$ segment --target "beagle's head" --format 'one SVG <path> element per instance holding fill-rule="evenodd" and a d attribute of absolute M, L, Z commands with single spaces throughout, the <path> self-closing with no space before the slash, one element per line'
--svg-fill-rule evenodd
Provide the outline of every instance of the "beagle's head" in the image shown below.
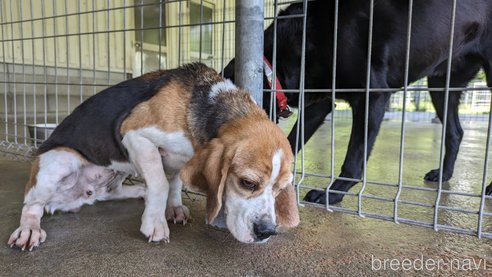
<path fill-rule="evenodd" d="M 210 141 L 197 151 L 190 161 L 186 164 L 181 172 L 182 181 L 189 189 L 207 194 L 207 221 L 211 225 L 223 208 L 226 226 L 236 239 L 244 243 L 261 242 L 266 242 L 270 236 L 288 228 L 298 226 L 299 218 L 295 194 L 292 184 L 293 176 L 291 170 L 291 165 L 293 158 L 288 141 L 278 127 L 267 119 L 250 125 L 245 122 L 239 122 L 232 127 L 221 130 L 218 137 Z"/>

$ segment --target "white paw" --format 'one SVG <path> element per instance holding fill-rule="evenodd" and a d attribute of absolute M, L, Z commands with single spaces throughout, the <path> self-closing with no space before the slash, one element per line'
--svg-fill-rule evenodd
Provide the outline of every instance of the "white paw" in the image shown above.
<path fill-rule="evenodd" d="M 30 251 L 35 247 L 39 246 L 39 244 L 45 241 L 47 236 L 45 231 L 39 227 L 27 226 L 21 226 L 15 230 L 9 238 L 8 243 L 11 248 L 15 245 L 23 250 L 27 249 Z"/>
<path fill-rule="evenodd" d="M 170 232 L 166 220 L 160 216 L 146 216 L 145 213 L 142 217 L 142 224 L 140 230 L 148 239 L 149 242 L 158 242 L 160 241 L 169 242 L 169 236 Z"/>
<path fill-rule="evenodd" d="M 185 225 L 190 217 L 190 213 L 188 208 L 183 205 L 179 205 L 181 206 L 168 206 L 166 209 L 166 218 L 168 221 L 172 221 L 175 223 L 173 224 L 179 223 L 183 223 L 181 224 Z"/>

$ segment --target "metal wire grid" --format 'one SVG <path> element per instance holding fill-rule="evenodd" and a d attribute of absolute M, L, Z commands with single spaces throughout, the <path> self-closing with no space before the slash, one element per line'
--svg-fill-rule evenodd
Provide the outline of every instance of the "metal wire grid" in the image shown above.
<path fill-rule="evenodd" d="M 189 23 L 189 1 L 179 0 L 122 0 L 114 1 L 76 0 L 41 0 L 40 9 L 36 9 L 36 1 L 30 0 L 14 1 L 0 0 L 0 25 L 2 65 L 3 103 L 4 128 L 1 133 L 0 151 L 22 157 L 29 158 L 41 139 L 29 136 L 26 126 L 33 124 L 59 123 L 75 106 L 91 95 L 115 83 L 144 73 L 148 70 L 175 66 L 191 61 L 189 29 L 198 26 L 198 60 L 208 62 L 203 56 L 202 45 L 204 29 L 211 25 L 216 31 L 213 36 L 214 56 L 211 65 L 220 71 L 234 55 L 234 2 L 229 0 L 216 1 L 196 0 L 192 1 L 200 8 L 197 23 Z M 338 176 L 335 169 L 336 133 L 339 128 L 334 112 L 329 116 L 330 152 L 329 172 L 310 172 L 306 167 L 306 149 L 302 146 L 294 165 L 299 203 L 336 211 L 432 228 L 492 238 L 492 232 L 484 227 L 484 222 L 492 216 L 485 201 L 492 197 L 484 195 L 487 182 L 490 136 L 490 112 L 487 116 L 487 137 L 481 193 L 469 193 L 443 188 L 442 178 L 436 187 L 406 184 L 403 177 L 405 137 L 407 125 L 407 100 L 409 94 L 433 90 L 419 86 L 404 85 L 401 95 L 402 103 L 398 176 L 398 182 L 375 181 L 367 179 L 367 165 L 364 161 L 363 176 L 360 181 Z M 334 100 L 338 93 L 361 91 L 357 89 L 337 89 L 334 81 L 331 88 L 321 89 L 305 89 L 304 80 L 307 1 L 282 1 L 272 0 L 265 3 L 265 26 L 293 18 L 301 18 L 304 26 L 299 89 L 283 90 L 299 93 L 299 107 L 303 107 L 305 93 L 330 93 Z M 335 180 L 350 180 L 362 183 L 358 192 L 347 192 L 342 206 L 323 206 L 300 201 L 305 189 L 325 187 L 327 192 Z M 158 63 L 156 68 L 145 68 L 144 51 L 137 47 L 143 45 L 143 33 L 151 30 L 158 30 L 157 58 L 167 57 L 166 48 L 175 48 L 175 63 Z M 478 217 L 475 227 L 457 227 L 441 221 L 441 212 L 457 212 Z M 478 209 L 441 205 L 442 195 L 479 199 L 480 203 Z M 432 210 L 432 220 L 425 220 L 402 215 L 402 205 Z M 339 0 L 335 0 L 333 63 L 332 80 L 336 80 L 338 24 L 338 10 Z M 275 16 L 281 8 L 295 2 L 303 2 L 303 14 L 291 16 Z M 144 21 L 144 7 L 158 8 L 159 21 L 157 25 L 147 27 Z M 410 190 L 436 198 L 431 202 L 403 199 L 402 195 Z M 367 211 L 365 203 L 370 200 L 384 203 L 392 213 L 375 212 Z M 370 92 L 383 90 L 370 88 L 369 81 L 361 92 L 366 94 L 365 151 L 367 156 L 367 109 Z M 395 190 L 392 196 L 382 196 L 366 193 L 366 189 L 373 186 L 383 189 L 388 188 Z M 371 58 L 373 10 L 374 1 L 371 0 L 371 8 L 368 46 L 368 66 Z M 411 21 L 408 21 L 405 85 L 408 79 L 408 74 Z M 203 13 L 211 4 L 222 6 L 215 10 L 213 20 L 206 21 Z M 272 64 L 275 73 L 277 65 L 277 34 L 274 30 Z M 441 131 L 440 164 L 442 169 L 446 120 Z M 297 129 L 297 144 L 304 145 L 304 129 L 301 123 Z M 448 68 L 445 93 L 464 89 L 449 87 L 450 62 Z M 172 30 L 175 35 L 170 37 L 169 45 L 163 45 L 161 37 Z M 166 22 L 169 9 L 179 14 L 176 21 Z M 299 108 L 296 120 L 304 123 L 304 108 Z M 465 88 L 465 90 L 481 91 L 487 95 L 490 88 Z M 133 20 L 136 12 L 140 12 L 140 23 Z M 349 196 L 356 199 L 354 205 L 347 204 Z M 412 1 L 409 1 L 409 15 L 412 15 Z M 136 33 L 140 33 L 140 42 L 135 39 Z M 54 22 L 64 22 L 64 28 Z M 369 65 L 367 71 L 367 81 L 370 76 Z M 106 64 L 105 69 L 100 65 L 101 61 Z M 114 50 L 122 46 L 121 52 Z M 334 101 L 331 110 L 335 111 Z M 274 86 L 270 91 L 277 91 Z"/>
<path fill-rule="evenodd" d="M 305 149 L 301 148 L 300 153 L 296 155 L 296 162 L 293 168 L 297 174 L 296 185 L 298 196 L 301 195 L 300 190 L 304 188 L 313 189 L 319 189 L 319 186 L 306 185 L 306 177 L 316 177 L 319 183 L 320 178 L 327 180 L 326 192 L 337 193 L 357 198 L 357 202 L 352 208 L 328 205 L 328 200 L 325 206 L 299 200 L 300 204 L 324 208 L 329 211 L 336 211 L 354 214 L 364 217 L 369 217 L 432 228 L 436 230 L 444 230 L 473 235 L 480 237 L 492 238 L 492 231 L 483 229 L 485 218 L 492 216 L 491 212 L 485 211 L 485 202 L 492 197 L 484 195 L 487 182 L 491 118 L 490 111 L 488 116 L 487 137 L 485 151 L 483 177 L 480 185 L 482 189 L 480 194 L 455 191 L 443 188 L 442 171 L 443 166 L 447 120 L 446 116 L 442 124 L 439 163 L 439 181 L 436 188 L 432 188 L 405 184 L 403 179 L 404 163 L 404 153 L 406 124 L 406 99 L 409 91 L 422 89 L 420 88 L 410 88 L 408 84 L 410 43 L 412 22 L 413 1 L 410 0 L 408 10 L 407 44 L 405 62 L 405 84 L 403 88 L 403 104 L 401 116 L 398 181 L 396 183 L 367 180 L 367 160 L 364 159 L 362 179 L 356 179 L 337 176 L 335 170 L 335 137 L 336 130 L 334 113 L 331 113 L 331 143 L 331 163 L 330 175 L 305 172 Z M 304 95 L 308 92 L 320 92 L 331 93 L 332 99 L 336 99 L 336 93 L 351 91 L 365 93 L 364 151 L 364 157 L 367 156 L 369 92 L 383 90 L 370 87 L 372 40 L 374 16 L 374 0 L 370 0 L 370 11 L 369 15 L 366 87 L 362 90 L 352 89 L 336 89 L 336 61 L 338 33 L 338 14 L 339 0 L 334 1 L 335 11 L 333 37 L 334 43 L 333 47 L 332 88 L 325 90 L 310 90 L 304 89 L 305 43 L 306 23 L 308 0 L 303 0 L 303 18 L 302 57 L 300 62 L 299 107 L 304 107 Z M 449 211 L 479 216 L 474 228 L 470 227 L 466 228 L 453 226 L 448 222 L 440 223 L 441 213 Z M 452 50 L 456 11 L 456 0 L 454 0 L 451 18 L 451 29 L 449 37 L 449 48 L 445 89 L 445 103 L 448 103 L 449 92 L 456 90 L 460 91 L 464 88 L 450 88 L 450 77 L 452 58 Z M 407 218 L 399 215 L 401 210 L 399 204 L 410 205 L 416 207 L 424 207 L 433 209 L 433 216 L 431 221 Z M 443 195 L 450 195 L 479 199 L 480 203 L 478 209 L 446 206 L 440 203 Z M 364 211 L 364 202 L 368 199 L 389 203 L 393 205 L 393 212 L 389 215 Z M 400 199 L 403 190 L 412 190 L 424 192 L 435 193 L 435 201 L 429 203 Z M 354 181 L 363 183 L 358 192 L 345 192 L 330 190 L 335 180 Z M 377 185 L 383 187 L 392 187 L 398 189 L 393 197 L 383 197 L 364 193 L 368 185 Z M 304 145 L 304 134 L 303 123 L 298 126 L 296 144 Z M 297 117 L 298 122 L 304 121 L 304 112 L 301 108 Z M 273 56 L 275 69 L 276 44 L 274 43 Z M 448 105 L 446 104 L 443 114 L 447 114 Z M 333 101 L 331 110 L 335 111 L 335 105 Z M 274 41 L 276 41 L 276 35 L 274 31 Z M 395 91 L 391 87 L 389 91 Z M 491 88 L 483 88 L 488 91 Z"/>
<path fill-rule="evenodd" d="M 233 8 L 231 0 L 223 0 L 220 5 L 213 1 L 195 0 L 191 1 L 177 0 L 117 0 L 113 1 L 79 0 L 44 0 L 38 1 L 28 0 L 14 1 L 2 0 L 0 4 L 0 30 L 1 39 L 0 64 L 1 77 L 0 84 L 3 88 L 2 114 L 4 126 L 0 131 L 2 151 L 16 153 L 28 158 L 42 140 L 35 131 L 30 137 L 27 126 L 42 126 L 48 124 L 57 124 L 85 99 L 108 86 L 152 70 L 175 67 L 181 64 L 195 60 L 205 62 L 219 70 L 224 67 L 224 62 L 234 56 L 234 48 L 226 45 L 226 41 L 233 41 Z M 144 45 L 150 43 L 145 43 L 143 34 L 149 31 L 158 31 L 158 42 L 150 49 L 157 59 L 164 58 L 168 55 L 177 58 L 166 63 L 158 62 L 155 66 L 146 67 Z M 203 29 L 211 26 L 217 30 L 213 31 L 220 34 L 220 38 L 214 35 L 212 43 L 217 44 L 213 50 L 217 57 L 211 61 L 203 57 L 202 40 Z M 158 24 L 154 25 L 144 22 L 144 18 L 149 17 L 144 11 L 151 10 L 158 18 Z M 204 20 L 204 9 L 219 6 L 212 20 Z M 194 59 L 190 53 L 191 39 L 198 40 L 198 56 Z M 190 14 L 190 4 L 199 8 L 199 16 L 194 18 L 195 23 L 191 23 Z M 162 38 L 167 33 L 172 33 L 173 45 L 163 45 Z M 190 37 L 190 28 L 198 27 L 198 36 Z M 172 55 L 166 53 L 165 48 L 173 50 Z M 167 19 L 169 14 L 173 17 L 172 21 Z M 138 14 L 141 21 L 136 23 Z M 165 14 L 166 9 L 172 10 Z"/>

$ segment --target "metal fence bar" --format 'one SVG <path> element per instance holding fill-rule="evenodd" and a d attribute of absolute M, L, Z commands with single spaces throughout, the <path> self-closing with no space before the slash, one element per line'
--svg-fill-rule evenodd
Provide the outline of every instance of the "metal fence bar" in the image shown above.
<path fill-rule="evenodd" d="M 37 87 L 34 83 L 33 86 L 33 118 L 34 126 L 37 126 Z M 36 66 L 35 61 L 35 44 L 36 40 L 32 40 L 32 44 L 31 42 L 32 48 L 32 74 L 34 80 L 36 78 L 35 69 Z M 38 146 L 38 141 L 37 132 L 34 132 L 33 140 L 34 144 L 34 148 Z M 32 0 L 30 0 L 30 13 L 31 19 L 33 16 L 33 5 Z M 31 21 L 31 35 L 34 36 L 34 23 L 35 22 Z"/>
<path fill-rule="evenodd" d="M 249 91 L 256 102 L 261 106 L 263 99 L 263 50 L 264 38 L 263 30 L 264 8 L 263 0 L 238 0 L 236 3 L 236 40 L 235 51 L 236 55 L 235 70 L 235 80 L 238 86 L 242 87 Z"/>
<path fill-rule="evenodd" d="M 376 200 L 384 202 L 389 202 L 393 203 L 394 202 L 394 198 L 390 198 L 384 197 L 373 195 L 366 194 L 362 196 L 367 199 L 369 199 Z"/>
<path fill-rule="evenodd" d="M 433 208 L 434 206 L 434 204 L 423 203 L 415 201 L 407 200 L 400 200 L 400 203 L 407 204 L 405 205 L 410 205 L 422 207 L 426 207 Z"/>
<path fill-rule="evenodd" d="M 26 84 L 23 84 L 23 93 L 22 91 L 23 99 L 23 126 L 27 126 L 27 93 Z M 25 69 L 26 65 L 25 60 L 25 56 L 24 41 L 22 41 L 21 44 L 22 67 L 22 79 L 24 83 L 26 80 L 26 71 Z M 19 1 L 19 12 L 20 20 L 22 21 L 23 17 L 23 1 Z M 24 145 L 27 145 L 27 131 L 25 127 L 23 129 L 23 133 L 24 139 L 23 141 Z M 24 36 L 24 28 L 23 23 L 21 23 L 20 26 L 20 35 L 22 39 Z"/>
<path fill-rule="evenodd" d="M 223 4 L 222 15 L 222 22 L 221 26 L 222 30 L 221 53 L 221 63 L 220 68 L 221 76 L 224 77 L 224 70 L 225 50 L 225 30 L 226 22 L 225 24 L 226 16 L 226 0 L 223 0 L 222 6 Z"/>
<path fill-rule="evenodd" d="M 82 34 L 81 30 L 82 26 L 81 19 L 81 0 L 78 0 L 77 10 L 78 12 L 78 17 L 77 15 L 78 22 L 78 26 L 77 24 L 79 36 L 78 37 L 78 47 L 79 51 L 78 55 L 79 61 L 78 59 L 79 69 L 79 102 L 82 103 L 83 101 L 83 84 L 84 84 L 83 80 L 83 76 L 82 55 Z"/>
<path fill-rule="evenodd" d="M 66 51 L 66 61 L 67 81 L 67 110 L 67 115 L 70 113 L 71 109 L 71 99 L 70 72 L 70 58 L 69 51 Z M 65 45 L 66 49 L 70 49 L 69 36 L 65 34 Z M 65 32 L 68 33 L 68 27 L 69 25 L 68 16 L 65 16 Z M 65 0 L 64 5 L 65 3 L 65 14 L 68 14 L 68 5 L 67 0 Z"/>
<path fill-rule="evenodd" d="M 479 214 L 479 211 L 475 210 L 459 208 L 444 205 L 440 205 L 439 207 L 440 209 L 452 211 L 459 212 L 467 214 Z"/>
<path fill-rule="evenodd" d="M 9 141 L 8 134 L 8 101 L 8 89 L 9 79 L 8 70 L 8 66 L 6 62 L 5 40 L 4 26 L 3 28 L 3 25 L 1 29 L 2 41 L 2 51 L 3 59 L 4 83 L 4 114 L 5 118 L 4 119 L 5 141 L 7 142 Z M 3 4 L 0 0 L 0 21 L 4 22 L 3 9 Z"/>
<path fill-rule="evenodd" d="M 401 131 L 400 141 L 399 164 L 398 189 L 394 201 L 394 213 L 393 211 L 394 222 L 398 224 L 398 202 L 401 194 L 403 183 L 403 172 L 404 154 L 405 136 L 406 108 L 409 77 L 410 54 L 411 38 L 412 23 L 413 7 L 413 0 L 409 0 L 409 5 L 407 29 L 407 37 L 405 63 L 404 78 L 403 101 Z"/>
<path fill-rule="evenodd" d="M 199 62 L 202 62 L 202 37 L 203 19 L 203 0 L 200 0 L 200 9 L 199 26 Z"/>
<path fill-rule="evenodd" d="M 367 58 L 366 85 L 365 103 L 364 130 L 364 145 L 363 168 L 362 185 L 361 189 L 359 193 L 358 204 L 358 215 L 363 217 L 362 208 L 362 196 L 366 186 L 367 167 L 368 149 L 368 132 L 369 112 L 370 94 L 369 89 L 371 86 L 371 77 L 372 55 L 372 38 L 373 34 L 374 12 L 374 0 L 371 0 L 370 3 L 369 13 L 368 42 Z"/>
<path fill-rule="evenodd" d="M 463 234 L 468 235 L 477 235 L 475 231 L 453 226 L 438 224 L 438 228 L 441 230 L 446 231 Z M 482 237 L 487 238 L 492 238 L 492 233 L 482 233 Z"/>
<path fill-rule="evenodd" d="M 491 140 L 492 116 L 492 101 L 490 104 L 490 110 L 488 118 L 486 145 L 484 163 L 482 186 L 480 204 L 479 211 L 479 215 L 477 227 L 477 235 L 479 238 L 482 236 L 482 232 L 484 217 L 485 196 L 488 173 L 489 157 L 489 153 Z"/>
<path fill-rule="evenodd" d="M 182 28 L 179 28 L 178 31 L 178 65 L 181 65 L 181 60 L 182 50 L 181 48 L 182 34 L 181 32 Z M 182 1 L 179 1 L 179 15 L 178 24 L 181 25 L 182 23 Z"/>
<path fill-rule="evenodd" d="M 126 46 L 127 40 L 126 33 L 124 30 L 123 35 L 123 54 L 122 52 L 123 58 L 122 56 L 123 62 L 123 79 L 126 80 L 127 78 L 127 71 L 126 66 L 127 68 L 126 60 L 127 50 Z M 125 29 L 127 25 L 126 12 L 126 0 L 123 0 L 123 29 Z"/>
<path fill-rule="evenodd" d="M 326 204 L 326 211 L 334 211 L 330 208 L 329 197 L 329 193 L 332 186 L 334 182 L 336 177 L 335 168 L 335 129 L 335 110 L 336 88 L 336 80 L 338 44 L 338 27 L 339 5 L 339 0 L 336 0 L 334 4 L 333 41 L 333 49 L 332 56 L 333 60 L 332 65 L 332 78 L 331 95 L 332 99 L 331 104 L 331 127 L 330 125 L 331 130 L 330 145 L 331 149 L 330 158 L 330 182 L 326 188 L 325 192 L 326 198 L 325 200 Z"/>
<path fill-rule="evenodd" d="M 110 31 L 109 33 L 110 27 L 110 14 L 108 9 L 106 12 L 106 29 L 107 33 L 106 37 L 107 41 L 106 40 L 107 48 L 107 85 L 109 86 L 112 84 L 111 79 L 111 44 Z M 106 8 L 109 9 L 110 5 L 110 0 L 106 0 Z M 95 56 L 95 53 L 92 54 Z M 93 43 L 95 43 L 94 40 Z"/>
<path fill-rule="evenodd" d="M 297 199 L 297 203 L 301 204 L 299 190 L 300 192 L 300 187 L 305 178 L 305 151 L 304 147 L 305 143 L 304 136 L 304 123 L 305 119 L 304 115 L 305 99 L 305 94 L 304 90 L 305 86 L 305 64 L 306 42 L 307 13 L 308 5 L 306 0 L 303 0 L 303 15 L 304 15 L 302 23 L 303 29 L 301 44 L 300 76 L 299 77 L 299 98 L 298 107 L 300 107 L 298 114 L 297 121 L 296 140 L 294 160 L 294 172 L 296 172 L 297 166 L 297 159 L 298 155 L 297 150 L 300 142 L 301 148 L 300 150 L 301 154 L 301 175 L 299 179 L 295 183 Z"/>
<path fill-rule="evenodd" d="M 92 91 L 93 95 L 97 93 L 95 83 L 96 85 L 96 54 L 95 56 L 96 50 L 96 33 L 95 35 L 96 29 L 96 17 L 94 13 L 92 13 L 92 63 Z M 92 9 L 95 10 L 96 8 L 96 0 L 92 0 Z"/>
<path fill-rule="evenodd" d="M 445 143 L 447 123 L 447 117 L 449 96 L 450 90 L 449 92 L 451 73 L 451 67 L 453 54 L 454 34 L 454 29 L 456 18 L 456 0 L 453 0 L 451 20 L 450 36 L 449 41 L 449 51 L 447 64 L 447 68 L 445 88 L 444 109 L 443 116 L 441 141 L 440 152 L 439 173 L 438 190 L 436 199 L 435 203 L 434 218 L 434 228 L 437 232 L 438 228 L 438 224 L 439 204 L 441 197 L 443 178 L 443 167 L 445 151 Z"/>
<path fill-rule="evenodd" d="M 445 194 L 472 197 L 480 198 L 483 196 L 480 194 L 463 192 L 447 190 L 448 189 L 442 189 L 440 193 Z M 410 185 L 401 185 L 402 189 L 421 191 L 436 192 L 439 191 L 435 188 L 422 187 Z M 366 180 L 366 184 L 370 185 L 374 185 L 399 188 L 398 183 L 394 183 L 378 181 Z M 354 178 L 342 177 L 336 177 L 333 179 L 338 180 L 356 182 L 360 182 L 363 180 Z M 320 174 L 310 173 L 305 173 L 305 176 L 308 177 L 331 178 L 330 176 Z M 484 195 L 483 197 L 486 199 L 492 199 L 492 196 Z M 297 174 L 301 174 L 302 172 L 297 171 Z M 315 187 L 309 187 L 315 189 L 320 189 Z M 342 192 L 336 191 L 340 193 Z M 308 186 L 303 186 L 306 187 Z"/>
<path fill-rule="evenodd" d="M 449 88 L 449 92 L 473 91 L 490 91 L 490 88 L 486 87 L 482 88 Z M 429 88 L 411 87 L 407 87 L 407 91 L 415 92 L 430 91 L 428 92 L 438 91 L 442 91 L 442 88 Z M 367 89 L 361 88 L 337 88 L 336 91 L 339 92 L 344 92 L 351 93 L 358 92 L 363 93 L 367 92 Z M 401 91 L 402 88 L 370 88 L 368 92 L 396 92 Z M 305 89 L 304 91 L 307 93 L 331 93 L 333 89 Z M 291 93 L 299 93 L 299 89 L 283 89 L 280 91 Z M 278 91 L 280 90 L 275 90 Z"/>
<path fill-rule="evenodd" d="M 450 92 L 463 91 L 489 91 L 491 88 L 450 88 L 449 90 Z M 330 89 L 304 89 L 305 93 L 330 93 L 333 91 Z M 366 89 L 345 89 L 337 88 L 335 92 L 366 92 Z M 18 84 L 34 85 L 32 84 L 44 85 L 45 83 L 42 81 L 37 82 L 35 81 L 17 81 L 17 85 Z M 276 92 L 279 91 L 291 93 L 299 93 L 298 89 L 284 89 L 280 90 L 276 89 L 268 89 L 268 91 Z M 58 85 L 79 85 L 79 83 L 61 82 L 56 82 L 49 82 L 49 81 L 45 84 L 52 85 L 60 84 Z M 443 89 L 424 89 L 408 87 L 407 91 L 439 91 Z M 374 88 L 369 90 L 371 93 L 376 91 L 381 92 L 390 91 L 388 90 L 396 91 L 400 90 L 396 88 L 390 89 L 380 89 Z M 95 86 L 107 87 L 107 84 L 97 83 L 93 85 Z M 10 82 L 4 80 L 0 80 L 0 84 L 5 83 L 9 84 Z M 45 67 L 50 68 L 48 65 Z"/>
<path fill-rule="evenodd" d="M 127 32 L 132 31 L 158 30 L 160 27 L 141 27 L 143 28 L 138 28 L 118 29 L 107 31 L 106 30 L 102 31 L 90 32 L 91 31 L 73 33 L 69 34 L 59 35 L 47 35 L 44 37 L 38 36 L 27 38 L 5 39 L 4 42 L 30 41 L 36 39 L 47 39 L 70 36 L 82 36 L 96 34 L 96 35 L 101 34 L 103 35 L 109 33 Z M 163 26 L 162 29 L 177 29 L 181 28 L 186 27 L 200 26 L 200 24 L 198 23 L 189 24 L 175 25 Z M 228 20 L 224 22 L 220 21 L 211 22 L 206 25 L 220 25 L 224 23 L 236 23 L 232 20 Z"/>
<path fill-rule="evenodd" d="M 14 63 L 12 63 L 12 81 L 14 85 L 12 87 L 13 92 L 12 97 L 13 106 L 12 109 L 13 113 L 14 129 L 13 140 L 14 138 L 14 143 L 18 143 L 17 136 L 18 132 L 17 125 L 17 92 L 16 79 L 17 72 L 16 67 Z M 12 60 L 14 61 L 16 60 L 15 53 L 15 44 L 12 40 L 11 44 L 12 50 Z M 13 7 L 12 2 L 9 10 L 10 14 L 10 18 L 12 21 L 13 17 Z M 14 32 L 14 24 L 10 24 L 10 28 L 12 36 L 13 36 Z"/>
<path fill-rule="evenodd" d="M 129 5 L 123 4 L 123 6 L 116 7 L 110 8 L 106 8 L 93 10 L 83 11 L 71 13 L 66 12 L 65 14 L 61 15 L 57 15 L 49 16 L 38 18 L 34 18 L 22 20 L 8 21 L 4 21 L 0 22 L 0 26 L 5 25 L 30 22 L 36 21 L 40 21 L 48 19 L 55 19 L 63 17 L 65 17 L 91 14 L 101 12 L 112 11 L 123 10 L 128 8 L 132 8 L 149 6 L 156 5 L 153 3 L 149 3 L 151 4 L 139 4 Z M 185 2 L 189 0 L 162 0 L 168 3 L 181 2 Z M 126 2 L 125 0 L 123 1 Z"/>
<path fill-rule="evenodd" d="M 277 117 L 276 110 L 276 102 L 277 78 L 276 74 L 272 74 L 272 85 L 270 93 L 270 110 L 269 115 L 271 120 L 275 121 Z M 277 72 L 277 34 L 278 18 L 275 17 L 273 20 L 273 24 L 274 28 L 273 29 L 272 62 L 272 70 L 273 72 Z M 278 1 L 276 0 L 274 2 L 274 12 L 275 16 L 277 14 L 278 6 Z"/>
<path fill-rule="evenodd" d="M 44 103 L 43 116 L 45 126 L 48 122 L 48 117 L 47 113 L 48 109 L 47 88 L 47 80 L 46 59 L 46 39 L 43 38 L 41 41 L 42 45 L 42 51 L 43 55 L 42 56 L 43 78 L 43 105 Z M 46 12 L 45 9 L 45 0 L 41 0 L 42 6 L 41 11 L 42 17 L 44 17 Z M 44 26 L 42 29 L 42 34 L 44 38 L 46 36 L 46 32 Z M 45 23 L 45 20 L 42 22 Z"/>
<path fill-rule="evenodd" d="M 143 61 L 143 57 L 144 53 L 143 54 L 143 49 L 144 41 L 143 43 L 144 33 L 144 27 L 143 29 L 144 23 L 144 13 L 143 4 L 144 6 L 143 0 L 140 0 L 140 31 L 140 42 L 139 40 L 140 46 L 140 75 L 143 75 L 144 71 L 143 65 L 144 65 Z"/>
<path fill-rule="evenodd" d="M 55 89 L 55 119 L 55 123 L 58 124 L 59 122 L 59 97 L 58 74 L 57 53 L 57 38 L 53 38 L 53 55 L 54 61 Z M 53 19 L 53 34 L 57 36 L 57 25 L 55 19 Z M 53 15 L 57 14 L 56 4 L 55 0 L 52 1 Z"/>
<path fill-rule="evenodd" d="M 161 70 L 161 64 L 160 60 L 162 55 L 162 36 L 163 24 L 162 20 L 163 16 L 163 0 L 160 0 L 159 3 L 159 28 L 158 37 L 159 41 L 158 48 L 158 56 L 159 58 L 158 69 Z M 182 17 L 180 16 L 179 16 L 180 18 Z M 109 9 L 109 4 L 108 7 Z"/>

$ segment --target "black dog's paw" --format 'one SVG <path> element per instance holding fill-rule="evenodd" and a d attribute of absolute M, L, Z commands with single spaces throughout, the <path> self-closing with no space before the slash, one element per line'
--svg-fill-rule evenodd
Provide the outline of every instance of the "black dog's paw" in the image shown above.
<path fill-rule="evenodd" d="M 486 189 L 486 195 L 492 195 L 492 183 L 490 184 L 489 185 Z"/>
<path fill-rule="evenodd" d="M 313 203 L 324 204 L 326 203 L 326 196 L 324 191 L 315 190 L 311 190 L 305 195 L 304 200 L 305 201 Z"/>
<path fill-rule="evenodd" d="M 430 182 L 438 182 L 439 180 L 439 175 L 440 169 L 434 169 L 430 171 L 424 176 L 424 180 Z M 449 180 L 450 178 L 449 174 L 447 174 L 444 172 L 443 171 L 442 181 L 445 182 Z"/>
<path fill-rule="evenodd" d="M 330 193 L 329 196 L 329 204 L 331 205 L 336 204 L 342 201 L 342 200 L 344 196 L 345 195 L 341 194 Z"/>
<path fill-rule="evenodd" d="M 316 190 L 311 190 L 305 195 L 304 200 L 305 201 L 313 203 L 322 204 L 326 204 L 326 194 L 324 191 Z M 341 202 L 343 198 L 343 194 L 338 194 L 330 193 L 329 198 L 329 204 L 332 205 Z"/>

